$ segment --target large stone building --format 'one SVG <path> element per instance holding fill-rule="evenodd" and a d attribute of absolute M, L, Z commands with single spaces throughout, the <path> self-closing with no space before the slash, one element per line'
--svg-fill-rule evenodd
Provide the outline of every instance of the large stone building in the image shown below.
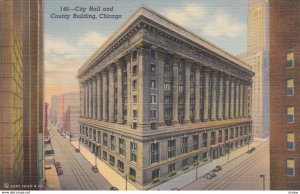
<path fill-rule="evenodd" d="M 296 0 L 282 1 L 270 0 L 270 170 L 270 188 L 280 190 L 300 190 L 300 133 L 299 129 L 300 123 L 300 92 L 299 88 L 300 82 L 300 38 L 299 34 L 300 30 L 300 1 Z"/>
<path fill-rule="evenodd" d="M 122 176 L 128 175 L 130 181 L 134 183 L 139 189 L 147 189 L 173 176 L 182 170 L 191 169 L 196 162 L 207 162 L 224 155 L 231 149 L 236 149 L 249 143 L 252 139 L 251 104 L 251 89 L 253 72 L 250 67 L 238 59 L 162 16 L 146 8 L 142 7 L 116 32 L 105 42 L 79 70 L 81 116 L 80 121 L 81 143 L 88 148 Z"/>
<path fill-rule="evenodd" d="M 44 177 L 43 169 L 43 104 L 44 106 L 43 85 L 44 81 L 43 74 L 43 0 L 10 0 L 0 2 L 0 86 L 0 189 L 37 189 Z"/>
<path fill-rule="evenodd" d="M 261 138 L 265 138 L 269 136 L 269 69 L 269 21 L 268 0 L 249 0 L 248 9 L 248 45 L 247 52 L 242 54 L 237 57 L 248 64 L 252 67 L 252 71 L 256 74 L 254 75 L 252 89 L 253 87 L 252 94 L 252 119 L 253 123 L 252 125 L 254 137 Z"/>

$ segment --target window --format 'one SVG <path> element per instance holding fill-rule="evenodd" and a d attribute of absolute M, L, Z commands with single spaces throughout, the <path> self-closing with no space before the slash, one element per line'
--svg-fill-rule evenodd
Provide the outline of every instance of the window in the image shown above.
<path fill-rule="evenodd" d="M 157 129 L 157 124 L 155 123 L 151 123 L 151 128 L 152 130 Z"/>
<path fill-rule="evenodd" d="M 178 88 L 179 93 L 183 93 L 184 89 L 184 86 L 183 85 L 179 85 Z"/>
<path fill-rule="evenodd" d="M 137 51 L 133 51 L 132 54 L 132 59 L 134 62 L 137 58 Z"/>
<path fill-rule="evenodd" d="M 175 164 L 172 164 L 168 166 L 168 173 L 172 173 L 170 172 L 175 171 Z"/>
<path fill-rule="evenodd" d="M 135 94 L 133 97 L 133 103 L 137 103 L 137 96 Z"/>
<path fill-rule="evenodd" d="M 155 169 L 157 170 L 152 171 L 152 179 L 159 178 L 160 174 L 160 170 L 159 169 Z"/>
<path fill-rule="evenodd" d="M 130 168 L 129 173 L 132 178 L 135 178 L 136 176 L 136 171 L 132 168 Z"/>
<path fill-rule="evenodd" d="M 132 74 L 135 75 L 137 74 L 137 65 L 134 65 L 133 67 Z"/>
<path fill-rule="evenodd" d="M 207 133 L 203 133 L 202 135 L 203 143 L 203 147 L 207 147 Z"/>
<path fill-rule="evenodd" d="M 119 154 L 123 156 L 125 156 L 125 139 L 121 138 L 119 138 Z"/>
<path fill-rule="evenodd" d="M 193 162 L 198 162 L 199 157 L 197 156 L 199 155 L 197 155 L 193 157 Z"/>
<path fill-rule="evenodd" d="M 287 95 L 289 96 L 294 95 L 294 79 L 288 79 L 286 83 L 286 95 Z"/>
<path fill-rule="evenodd" d="M 101 135 L 100 131 L 97 131 L 97 132 L 98 140 L 97 138 L 99 145 L 101 142 Z"/>
<path fill-rule="evenodd" d="M 289 176 L 293 176 L 294 174 L 294 170 L 295 164 L 294 163 L 294 159 L 286 159 L 286 174 Z"/>
<path fill-rule="evenodd" d="M 137 80 L 133 80 L 133 90 L 136 90 L 137 88 Z"/>
<path fill-rule="evenodd" d="M 89 128 L 89 139 L 92 139 L 92 128 Z"/>
<path fill-rule="evenodd" d="M 107 133 L 103 133 L 103 146 L 106 146 L 107 148 L 108 144 L 108 137 Z"/>
<path fill-rule="evenodd" d="M 159 143 L 153 143 L 151 144 L 150 153 L 151 157 L 150 158 L 150 164 L 156 163 L 159 162 Z"/>
<path fill-rule="evenodd" d="M 287 149 L 290 150 L 294 150 L 294 133 L 293 132 L 289 132 L 288 134 L 287 132 Z"/>
<path fill-rule="evenodd" d="M 199 143 L 198 145 L 199 140 L 198 142 L 199 139 L 199 136 L 197 135 L 193 135 L 193 150 L 197 150 L 198 148 Z"/>
<path fill-rule="evenodd" d="M 225 141 L 228 141 L 228 129 L 225 129 Z"/>
<path fill-rule="evenodd" d="M 130 160 L 133 162 L 137 162 L 137 154 L 136 156 L 137 150 L 137 144 L 133 142 L 130 142 Z"/>
<path fill-rule="evenodd" d="M 182 167 L 184 167 L 188 165 L 188 160 L 186 159 L 185 158 L 182 162 Z"/>
<path fill-rule="evenodd" d="M 151 95 L 151 102 L 152 104 L 157 103 L 156 99 L 156 95 Z"/>
<path fill-rule="evenodd" d="M 166 91 L 170 91 L 171 89 L 171 84 L 168 82 L 164 82 L 164 90 Z"/>
<path fill-rule="evenodd" d="M 115 164 L 115 157 L 111 155 L 110 154 L 109 161 L 110 165 L 114 166 Z"/>
<path fill-rule="evenodd" d="M 156 119 L 157 115 L 156 114 L 157 111 L 155 110 L 151 110 L 150 115 L 151 120 L 152 119 Z"/>
<path fill-rule="evenodd" d="M 97 130 L 93 129 L 93 141 L 96 141 L 96 131 Z"/>
<path fill-rule="evenodd" d="M 132 128 L 135 129 L 137 128 L 137 123 L 135 122 L 132 123 Z"/>
<path fill-rule="evenodd" d="M 168 159 L 174 157 L 175 157 L 176 153 L 176 140 L 174 139 L 170 140 L 168 140 Z"/>
<path fill-rule="evenodd" d="M 86 129 L 85 133 L 86 131 L 86 137 L 88 137 L 88 128 L 84 128 Z"/>
<path fill-rule="evenodd" d="M 237 126 L 235 129 L 235 138 L 239 137 L 238 136 L 238 132 L 239 128 Z"/>
<path fill-rule="evenodd" d="M 150 72 L 152 73 L 156 73 L 156 65 L 155 64 L 151 64 L 150 67 Z"/>
<path fill-rule="evenodd" d="M 124 163 L 118 160 L 117 166 L 119 171 L 124 172 Z"/>
<path fill-rule="evenodd" d="M 137 119 L 138 116 L 137 111 L 138 110 L 133 110 L 133 119 Z"/>
<path fill-rule="evenodd" d="M 288 107 L 287 110 L 287 122 L 292 123 L 290 122 L 294 122 L 294 107 Z"/>
<path fill-rule="evenodd" d="M 151 83 L 150 81 L 151 87 L 150 85 L 151 89 L 156 89 L 156 80 L 151 80 Z"/>
<path fill-rule="evenodd" d="M 114 151 L 115 151 L 115 147 L 116 149 L 115 144 L 116 144 L 115 140 L 115 136 L 111 135 L 110 137 L 112 138 L 110 138 L 111 142 L 111 150 Z"/>
<path fill-rule="evenodd" d="M 215 132 L 211 132 L 211 145 L 215 145 L 216 133 Z"/>
<path fill-rule="evenodd" d="M 181 142 L 181 152 L 182 154 L 187 153 L 188 149 L 188 137 L 182 137 Z"/>
<path fill-rule="evenodd" d="M 155 51 L 152 47 L 150 50 L 150 56 L 153 58 L 155 58 Z"/>
<path fill-rule="evenodd" d="M 233 139 L 234 135 L 234 133 L 233 128 L 230 128 L 230 139 Z"/>
<path fill-rule="evenodd" d="M 219 130 L 218 137 L 218 142 L 221 143 L 222 141 L 222 130 Z"/>
<path fill-rule="evenodd" d="M 107 160 L 107 152 L 105 151 L 103 151 L 103 159 L 106 160 Z"/>
<path fill-rule="evenodd" d="M 294 52 L 290 51 L 292 52 L 288 52 L 286 56 L 287 67 L 289 68 L 294 67 Z"/>

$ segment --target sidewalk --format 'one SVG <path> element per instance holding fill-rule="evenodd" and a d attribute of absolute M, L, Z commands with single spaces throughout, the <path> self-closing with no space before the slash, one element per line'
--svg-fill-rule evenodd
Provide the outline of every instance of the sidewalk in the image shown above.
<path fill-rule="evenodd" d="M 116 187 L 120 190 L 125 190 L 126 188 L 126 182 L 125 178 L 121 176 L 98 158 L 97 159 L 97 164 L 99 171 L 106 179 L 112 186 Z M 89 162 L 93 167 L 95 164 L 95 156 L 87 149 L 83 146 L 80 146 L 80 152 Z M 128 181 L 127 184 L 127 189 L 130 190 L 138 190 L 137 188 Z M 71 144 L 72 145 L 76 148 L 78 148 L 78 141 L 72 141 Z"/>
<path fill-rule="evenodd" d="M 46 160 L 49 160 L 45 162 L 48 163 L 44 166 L 46 167 L 47 165 L 47 167 L 51 166 L 51 169 L 47 169 L 45 170 L 46 174 L 47 185 L 46 186 L 46 190 L 61 190 L 61 187 L 59 179 L 57 174 L 56 169 L 52 162 L 53 161 L 53 157 L 51 160 L 50 158 Z"/>
<path fill-rule="evenodd" d="M 198 179 L 206 174 L 212 170 L 218 165 L 223 166 L 245 154 L 247 154 L 246 153 L 248 149 L 248 145 L 233 151 L 229 154 L 229 161 L 228 159 L 228 155 L 226 155 L 217 159 L 211 161 L 203 165 L 198 167 Z M 181 174 L 178 176 L 174 178 L 155 187 L 151 188 L 151 190 L 169 190 L 180 189 L 196 180 L 196 167 L 188 172 Z M 252 147 L 256 147 L 261 146 L 262 142 L 255 140 L 249 145 L 250 149 Z"/>

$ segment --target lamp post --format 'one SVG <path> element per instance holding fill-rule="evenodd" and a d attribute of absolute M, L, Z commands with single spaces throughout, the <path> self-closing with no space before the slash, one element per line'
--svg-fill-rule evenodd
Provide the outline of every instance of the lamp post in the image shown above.
<path fill-rule="evenodd" d="M 199 160 L 195 161 L 197 162 L 196 173 L 196 181 L 198 178 L 198 170 L 199 164 Z"/>
<path fill-rule="evenodd" d="M 265 175 L 260 175 L 260 179 L 261 177 L 263 181 L 263 190 L 265 190 Z"/>
<path fill-rule="evenodd" d="M 128 178 L 128 174 L 126 174 L 125 177 L 125 190 L 127 190 Z"/>

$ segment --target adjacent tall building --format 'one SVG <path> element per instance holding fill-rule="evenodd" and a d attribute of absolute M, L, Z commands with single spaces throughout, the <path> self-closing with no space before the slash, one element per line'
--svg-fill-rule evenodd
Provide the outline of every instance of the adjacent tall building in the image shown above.
<path fill-rule="evenodd" d="M 0 66 L 0 163 L 0 189 L 38 189 L 38 185 L 42 183 L 44 177 L 43 170 L 43 88 L 44 81 L 43 76 L 43 4 L 42 0 L 8 0 L 6 1 L 0 1 Z"/>
<path fill-rule="evenodd" d="M 265 138 L 269 136 L 269 29 L 269 21 L 268 0 L 249 0 L 248 7 L 248 45 L 247 52 L 238 56 L 242 60 L 251 66 L 253 71 L 255 75 L 253 79 L 253 86 L 252 111 L 253 129 L 254 137 L 261 138 Z"/>
<path fill-rule="evenodd" d="M 146 189 L 154 186 L 172 177 L 179 172 L 193 167 L 199 162 L 207 162 L 227 154 L 232 149 L 237 149 L 250 143 L 252 139 L 251 103 L 252 78 L 254 74 L 249 66 L 238 59 L 160 15 L 146 8 L 142 7 L 116 32 L 105 43 L 78 71 L 78 78 L 80 82 L 80 105 L 81 115 L 80 122 L 81 144 L 89 149 L 122 176 L 128 176 L 128 180 L 141 189 Z"/>
<path fill-rule="evenodd" d="M 270 179 L 270 188 L 282 190 L 300 190 L 300 133 L 299 129 L 300 123 L 300 92 L 299 88 L 300 82 L 300 38 L 299 34 L 300 30 L 300 1 L 296 0 L 282 1 L 270 0 L 270 164 L 271 170 Z"/>

